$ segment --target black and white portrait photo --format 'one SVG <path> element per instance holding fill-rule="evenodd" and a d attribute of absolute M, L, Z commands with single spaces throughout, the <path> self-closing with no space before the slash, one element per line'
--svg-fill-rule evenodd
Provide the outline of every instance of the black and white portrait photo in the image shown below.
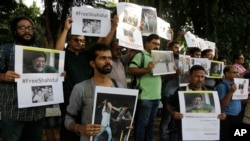
<path fill-rule="evenodd" d="M 53 101 L 53 89 L 51 85 L 46 85 L 48 86 L 33 86 L 31 87 L 32 91 L 32 103 L 37 103 L 44 102 Z"/>

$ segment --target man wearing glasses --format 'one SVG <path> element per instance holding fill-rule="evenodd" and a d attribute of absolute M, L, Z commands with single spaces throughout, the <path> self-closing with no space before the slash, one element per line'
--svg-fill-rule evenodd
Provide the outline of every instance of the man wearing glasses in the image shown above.
<path fill-rule="evenodd" d="M 0 46 L 0 82 L 1 98 L 0 96 L 1 107 L 2 133 L 4 141 L 18 141 L 22 140 L 29 141 L 41 141 L 42 139 L 44 122 L 45 112 L 45 106 L 33 107 L 28 108 L 24 108 L 18 109 L 17 92 L 17 86 L 14 80 L 21 76 L 14 71 L 15 61 L 14 63 L 15 57 L 15 45 L 34 46 L 35 36 L 34 25 L 33 21 L 29 18 L 24 16 L 20 16 L 13 19 L 10 24 L 10 29 L 13 37 L 16 43 L 6 44 Z"/>
<path fill-rule="evenodd" d="M 230 129 L 230 125 L 240 124 L 241 122 L 239 116 L 240 111 L 241 113 L 241 100 L 236 100 L 232 99 L 233 94 L 237 88 L 236 84 L 234 82 L 234 78 L 237 78 L 238 74 L 238 68 L 232 65 L 228 65 L 223 69 L 224 77 L 225 79 L 219 84 L 217 85 L 216 89 L 218 92 L 218 94 L 220 101 L 221 108 L 223 113 L 227 113 L 225 114 L 227 115 L 225 120 L 221 121 L 220 128 L 220 140 L 223 141 L 227 141 L 229 140 L 229 136 L 228 135 L 230 134 L 229 129 Z"/>
<path fill-rule="evenodd" d="M 61 33 L 57 41 L 55 49 L 60 50 L 64 50 L 65 52 L 65 61 L 64 70 L 65 70 L 67 74 L 63 83 L 64 99 L 64 103 L 60 103 L 61 116 L 64 122 L 64 120 L 66 113 L 66 108 L 69 103 L 69 98 L 74 85 L 80 82 L 89 78 L 90 78 L 90 68 L 88 60 L 88 53 L 86 49 L 85 48 L 85 42 L 86 44 L 85 37 L 82 35 L 68 35 L 68 31 L 69 32 L 72 25 L 73 19 L 71 18 L 67 18 L 64 25 L 64 28 Z M 61 127 L 60 140 L 63 141 L 76 140 L 80 140 L 80 136 L 79 136 L 74 133 L 67 130 L 62 121 Z M 67 46 L 65 49 L 65 40 L 67 42 Z M 78 119 L 80 123 L 80 115 L 77 119 Z"/>

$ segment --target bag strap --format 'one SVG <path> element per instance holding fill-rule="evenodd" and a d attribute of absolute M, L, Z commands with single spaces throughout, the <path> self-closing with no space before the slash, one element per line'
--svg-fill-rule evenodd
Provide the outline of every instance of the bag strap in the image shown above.
<path fill-rule="evenodd" d="M 111 79 L 115 87 L 117 88 L 118 86 L 117 82 L 113 79 Z"/>
<path fill-rule="evenodd" d="M 91 82 L 91 79 L 89 79 L 85 81 L 84 86 L 84 90 L 86 101 L 87 108 L 86 110 L 86 114 L 85 112 L 86 116 L 86 121 L 87 123 L 91 123 L 92 119 L 93 109 L 93 101 L 94 89 Z"/>

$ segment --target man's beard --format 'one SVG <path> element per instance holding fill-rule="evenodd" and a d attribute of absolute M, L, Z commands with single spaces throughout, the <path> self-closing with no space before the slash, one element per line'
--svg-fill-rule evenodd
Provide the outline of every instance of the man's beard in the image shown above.
<path fill-rule="evenodd" d="M 112 65 L 111 64 L 108 64 L 104 65 L 102 68 L 100 67 L 95 68 L 101 73 L 106 75 L 107 74 L 111 73 L 112 69 Z"/>
<path fill-rule="evenodd" d="M 44 70 L 44 66 L 33 66 L 34 70 L 37 72 L 42 72 Z"/>
<path fill-rule="evenodd" d="M 26 39 L 22 36 L 28 35 L 26 34 L 21 36 L 19 35 L 15 35 L 15 39 L 17 43 L 22 45 L 31 46 L 33 45 L 35 40 L 35 36 L 30 34 L 28 34 L 32 37 L 30 39 Z"/>

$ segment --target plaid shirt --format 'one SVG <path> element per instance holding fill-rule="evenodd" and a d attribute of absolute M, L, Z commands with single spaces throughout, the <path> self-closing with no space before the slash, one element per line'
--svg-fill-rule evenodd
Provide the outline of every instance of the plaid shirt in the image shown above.
<path fill-rule="evenodd" d="M 0 97 L 1 115 L 5 117 L 7 117 L 14 120 L 27 121 L 31 121 L 35 120 L 35 121 L 45 117 L 45 106 L 38 107 L 24 108 L 19 109 L 18 107 L 17 90 L 17 86 L 16 82 L 7 82 L 1 81 L 0 84 Z M 15 51 L 15 45 L 13 44 L 6 44 L 1 46 L 0 47 L 0 73 L 5 73 L 9 70 L 14 71 Z"/>

